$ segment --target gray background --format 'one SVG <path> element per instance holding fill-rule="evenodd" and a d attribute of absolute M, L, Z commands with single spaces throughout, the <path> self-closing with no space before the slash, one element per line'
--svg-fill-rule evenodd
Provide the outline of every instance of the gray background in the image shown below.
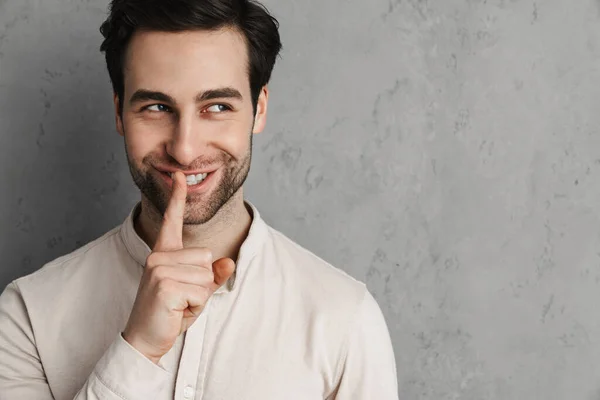
<path fill-rule="evenodd" d="M 268 129 L 255 140 L 254 161 L 246 196 L 257 205 L 268 222 L 325 259 L 368 284 L 386 316 L 395 348 L 401 399 L 600 399 L 600 223 L 600 111 L 600 3 L 596 0 L 351 0 L 266 1 L 280 22 L 285 49 L 274 72 Z M 122 141 L 114 130 L 110 86 L 101 53 L 98 27 L 105 16 L 108 0 L 0 0 L 0 287 L 95 238 L 121 222 L 138 198 L 126 165 Z"/>

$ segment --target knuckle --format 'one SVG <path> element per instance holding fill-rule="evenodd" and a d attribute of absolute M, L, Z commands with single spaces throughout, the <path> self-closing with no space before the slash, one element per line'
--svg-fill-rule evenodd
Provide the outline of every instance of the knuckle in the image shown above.
<path fill-rule="evenodd" d="M 205 302 L 208 298 L 210 295 L 210 291 L 208 288 L 201 286 L 199 286 L 196 290 L 196 292 L 197 296 Z"/>
<path fill-rule="evenodd" d="M 205 268 L 201 267 L 195 267 L 190 273 L 190 281 L 197 285 L 205 285 L 213 280 L 214 280 L 213 273 Z"/>
<path fill-rule="evenodd" d="M 201 257 L 202 264 L 206 264 L 208 265 L 212 264 L 213 259 L 212 252 L 211 250 L 204 248 L 201 253 L 202 256 Z"/>
<path fill-rule="evenodd" d="M 155 281 L 164 281 L 167 276 L 167 271 L 168 267 L 162 266 L 156 266 L 150 271 L 151 279 Z"/>
<path fill-rule="evenodd" d="M 166 212 L 163 219 L 163 224 L 169 225 L 174 223 L 179 220 L 183 219 L 183 214 L 179 212 L 174 210 L 170 210 L 170 212 Z"/>
<path fill-rule="evenodd" d="M 195 265 L 202 266 L 207 266 L 212 264 L 212 253 L 209 249 L 197 247 L 192 249 L 191 248 L 189 254 L 190 258 L 190 262 Z"/>
<path fill-rule="evenodd" d="M 157 296 L 162 297 L 170 295 L 170 294 L 173 290 L 173 282 L 167 279 L 162 279 L 164 280 L 159 281 L 156 286 L 156 290 Z"/>
<path fill-rule="evenodd" d="M 161 257 L 161 253 L 157 252 L 153 252 L 147 257 L 146 262 L 146 266 L 150 268 L 153 268 L 159 265 Z"/>
<path fill-rule="evenodd" d="M 215 275 L 214 277 L 214 272 L 212 270 L 208 270 L 205 275 L 206 283 L 210 283 L 214 281 Z"/>
<path fill-rule="evenodd" d="M 149 268 L 153 267 L 155 265 L 156 253 L 151 253 L 146 259 L 145 265 Z"/>

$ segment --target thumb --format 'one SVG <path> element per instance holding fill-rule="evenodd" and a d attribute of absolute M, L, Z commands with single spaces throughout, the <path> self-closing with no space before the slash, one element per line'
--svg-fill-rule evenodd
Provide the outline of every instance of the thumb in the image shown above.
<path fill-rule="evenodd" d="M 229 278 L 233 273 L 235 269 L 235 262 L 230 258 L 221 258 L 212 263 L 214 278 L 214 282 L 217 288 L 223 285 Z"/>

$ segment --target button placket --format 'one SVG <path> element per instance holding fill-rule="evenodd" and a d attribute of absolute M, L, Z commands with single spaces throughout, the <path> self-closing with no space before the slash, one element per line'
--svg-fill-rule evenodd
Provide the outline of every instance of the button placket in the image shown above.
<path fill-rule="evenodd" d="M 208 368 L 208 362 L 210 351 L 204 351 L 200 359 L 196 388 L 198 395 L 198 399 L 203 400 L 206 389 L 206 380 Z M 215 318 L 218 319 L 218 316 L 214 316 L 211 320 L 206 322 L 205 331 L 205 338 L 204 343 L 213 346 L 215 339 L 215 332 L 214 327 L 210 326 L 215 323 Z M 212 306 L 214 308 L 216 304 L 220 302 L 226 294 L 225 292 L 217 294 L 216 292 L 211 298 Z"/>
<path fill-rule="evenodd" d="M 187 331 L 185 338 L 177 375 L 175 393 L 175 399 L 183 399 L 188 400 L 196 398 L 196 390 L 195 385 L 198 381 L 198 377 L 201 357 L 203 350 L 205 335 L 207 316 L 212 303 L 210 298 L 203 312 Z"/>
<path fill-rule="evenodd" d="M 185 399 L 191 399 L 194 395 L 194 388 L 191 386 L 189 385 L 184 388 L 183 395 Z"/>

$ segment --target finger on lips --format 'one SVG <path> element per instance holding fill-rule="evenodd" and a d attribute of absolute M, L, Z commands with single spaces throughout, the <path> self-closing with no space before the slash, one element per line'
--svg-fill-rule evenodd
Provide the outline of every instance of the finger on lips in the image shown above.
<path fill-rule="evenodd" d="M 174 172 L 172 192 L 153 251 L 146 260 L 150 280 L 160 283 L 161 280 L 172 280 L 179 283 L 186 284 L 200 285 L 205 287 L 210 291 L 216 291 L 231 275 L 236 266 L 232 259 L 220 259 L 213 262 L 212 252 L 208 249 L 202 248 L 183 248 L 183 221 L 187 192 L 187 185 L 185 181 L 185 176 L 181 171 Z"/>
<path fill-rule="evenodd" d="M 187 193 L 187 185 L 185 182 L 185 177 L 182 172 L 178 171 L 174 173 L 172 193 L 171 197 L 163 218 L 163 222 L 155 245 L 153 251 L 170 251 L 182 249 L 183 245 L 182 233 L 183 229 L 183 218 L 185 210 L 185 206 Z"/>

